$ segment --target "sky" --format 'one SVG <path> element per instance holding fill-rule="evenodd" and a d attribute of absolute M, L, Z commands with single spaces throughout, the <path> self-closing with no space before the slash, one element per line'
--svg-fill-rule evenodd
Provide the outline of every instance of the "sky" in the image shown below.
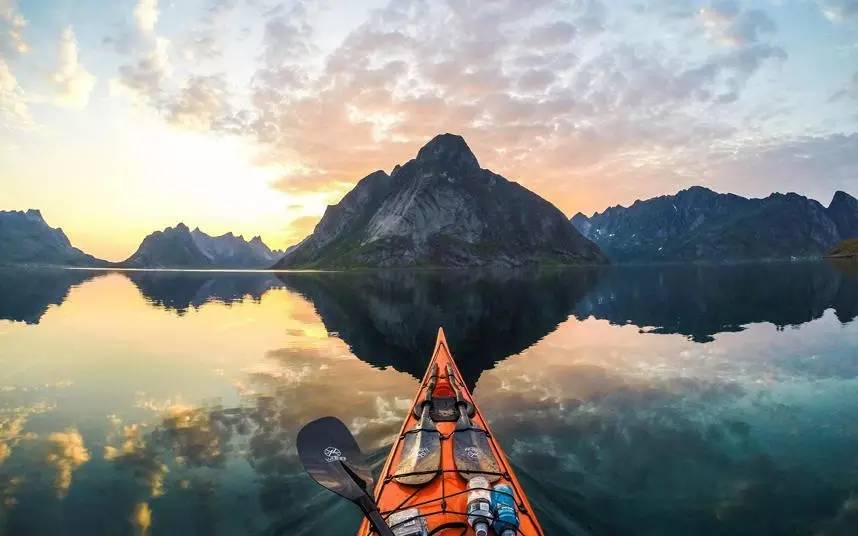
<path fill-rule="evenodd" d="M 271 247 L 287 247 L 309 233 L 324 211 L 366 174 L 407 161 L 433 136 L 446 131 L 463 135 L 482 165 L 543 195 L 571 217 L 701 184 L 718 191 L 758 197 L 791 190 L 827 203 L 838 188 L 858 196 L 858 0 L 780 0 L 741 2 L 550 0 L 385 0 L 359 1 L 187 0 L 0 0 L 0 210 L 38 208 L 51 226 L 62 227 L 75 246 L 104 259 L 123 260 L 149 232 L 182 222 L 212 234 L 260 235 Z"/>

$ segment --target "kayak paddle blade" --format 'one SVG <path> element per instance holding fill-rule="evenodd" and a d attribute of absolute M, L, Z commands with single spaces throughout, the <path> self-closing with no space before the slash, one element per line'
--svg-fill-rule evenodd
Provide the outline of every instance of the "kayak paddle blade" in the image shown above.
<path fill-rule="evenodd" d="M 484 476 L 491 484 L 500 479 L 500 474 L 485 474 L 487 473 L 500 473 L 499 466 L 489 443 L 486 431 L 478 428 L 472 428 L 461 430 L 456 430 L 453 434 L 454 463 L 458 472 L 466 481 L 475 476 Z"/>
<path fill-rule="evenodd" d="M 441 464 L 441 436 L 429 415 L 428 405 L 424 405 L 421 418 L 416 427 L 406 432 L 397 466 L 394 475 L 407 475 L 394 477 L 396 482 L 407 485 L 420 485 L 430 482 L 438 474 Z"/>
<path fill-rule="evenodd" d="M 469 417 L 471 410 L 456 384 L 456 378 L 451 366 L 447 365 L 447 371 L 460 408 L 459 416 L 452 438 L 453 442 L 454 460 L 457 471 L 466 481 L 475 476 L 484 476 L 491 484 L 500 479 L 500 474 L 485 474 L 487 473 L 500 473 L 499 466 L 488 440 L 488 433 L 481 428 L 474 426 Z"/>
<path fill-rule="evenodd" d="M 372 486 L 372 475 L 358 446 L 356 441 L 344 423 L 334 417 L 324 417 L 306 424 L 298 433 L 297 446 L 299 457 L 305 469 L 316 482 L 327 489 L 351 501 L 357 501 L 371 492 Z"/>

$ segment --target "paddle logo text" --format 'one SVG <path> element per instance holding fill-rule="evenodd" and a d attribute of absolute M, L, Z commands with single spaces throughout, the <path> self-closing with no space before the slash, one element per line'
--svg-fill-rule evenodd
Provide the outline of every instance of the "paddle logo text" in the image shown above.
<path fill-rule="evenodd" d="M 335 447 L 328 447 L 323 450 L 323 456 L 326 462 L 330 463 L 337 461 L 345 461 L 348 459 L 344 456 L 342 456 L 341 450 Z"/>

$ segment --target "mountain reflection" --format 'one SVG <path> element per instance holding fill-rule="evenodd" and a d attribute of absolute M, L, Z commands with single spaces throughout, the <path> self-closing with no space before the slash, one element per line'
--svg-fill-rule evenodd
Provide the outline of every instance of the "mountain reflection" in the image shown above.
<path fill-rule="evenodd" d="M 444 326 L 461 362 L 462 371 L 470 385 L 493 364 L 534 344 L 572 314 L 580 320 L 592 316 L 618 325 L 633 324 L 650 333 L 682 334 L 697 342 L 710 342 L 717 333 L 741 331 L 745 325 L 768 322 L 780 327 L 804 324 L 818 318 L 830 308 L 843 324 L 858 317 L 858 274 L 853 266 L 830 263 L 775 263 L 738 265 L 618 266 L 610 268 L 524 272 L 442 271 L 438 272 L 400 271 L 345 273 L 295 273 L 172 271 L 122 271 L 151 305 L 182 314 L 212 301 L 228 305 L 249 298 L 258 302 L 267 291 L 285 287 L 310 299 L 328 329 L 346 341 L 358 357 L 377 366 L 391 366 L 421 377 L 438 326 Z M 0 275 L 0 318 L 36 325 L 51 305 L 61 305 L 71 289 L 107 272 L 78 270 L 1 270 Z"/>
<path fill-rule="evenodd" d="M 29 324 L 38 324 L 42 317 L 51 305 L 61 305 L 66 299 L 71 288 L 102 274 L 102 272 L 80 270 L 46 269 L 21 270 L 17 269 L 0 269 L 0 319 L 22 322 Z"/>
<path fill-rule="evenodd" d="M 132 280 L 146 299 L 155 306 L 166 308 L 183 314 L 191 308 L 198 308 L 208 302 L 217 302 L 229 305 L 249 297 L 257 302 L 270 289 L 283 287 L 282 283 L 270 273 L 258 272 L 216 272 L 194 271 L 127 271 L 122 273 Z"/>
<path fill-rule="evenodd" d="M 574 315 L 581 320 L 590 316 L 617 324 L 634 324 L 652 333 L 672 333 L 685 335 L 697 342 L 710 342 L 716 333 L 741 331 L 748 324 L 768 322 L 780 327 L 803 324 L 819 318 L 828 309 L 832 307 L 841 323 L 851 322 L 858 314 L 858 279 L 826 263 L 774 263 L 769 264 L 653 266 L 615 267 L 607 272 L 593 291 L 575 307 Z"/>
<path fill-rule="evenodd" d="M 466 383 L 472 387 L 482 372 L 490 368 L 497 362 L 534 344 L 568 318 L 576 303 L 583 298 L 599 279 L 599 271 L 581 269 L 540 272 L 479 272 L 451 271 L 431 272 L 395 271 L 352 273 L 281 273 L 280 277 L 288 289 L 298 292 L 313 303 L 327 330 L 335 333 L 346 342 L 357 357 L 376 366 L 391 366 L 419 378 L 424 373 L 439 326 L 443 326 Z"/>

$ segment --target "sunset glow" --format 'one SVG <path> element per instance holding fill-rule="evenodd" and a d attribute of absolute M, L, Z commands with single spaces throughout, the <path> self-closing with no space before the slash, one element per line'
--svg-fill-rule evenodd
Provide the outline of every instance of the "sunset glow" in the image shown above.
<path fill-rule="evenodd" d="M 146 234 L 181 221 L 212 234 L 260 235 L 272 247 L 285 248 L 308 234 L 324 211 L 365 175 L 409 160 L 435 133 L 452 132 L 464 136 L 482 165 L 538 192 L 570 216 L 702 184 L 718 190 L 759 197 L 774 191 L 795 191 L 827 203 L 836 189 L 858 192 L 858 10 L 847 0 L 795 2 L 754 1 L 601 3 L 597 0 L 471 1 L 372 0 L 367 2 L 234 0 L 126 0 L 114 2 L 0 0 L 0 210 L 39 208 L 50 226 L 62 227 L 76 246 L 108 261 L 128 258 Z"/>

